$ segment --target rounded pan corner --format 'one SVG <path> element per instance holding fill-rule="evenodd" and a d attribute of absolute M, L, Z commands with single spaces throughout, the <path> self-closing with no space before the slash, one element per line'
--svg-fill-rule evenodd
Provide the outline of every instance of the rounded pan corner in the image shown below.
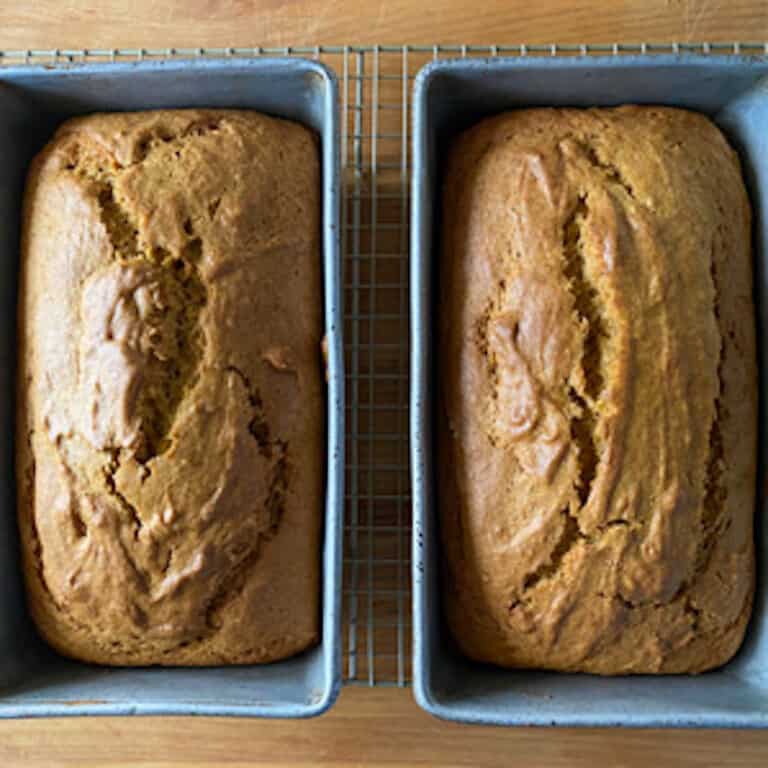
<path fill-rule="evenodd" d="M 330 128 L 330 132 L 335 144 L 338 143 L 337 115 L 338 95 L 339 90 L 338 83 L 338 78 L 334 70 L 328 65 L 316 59 L 302 58 L 298 57 L 290 60 L 301 67 L 308 76 L 317 78 L 321 97 L 325 99 L 325 113 L 323 119 Z"/>
<path fill-rule="evenodd" d="M 342 687 L 342 682 L 340 676 L 334 678 L 331 684 L 324 689 L 322 694 L 318 700 L 307 706 L 299 716 L 308 719 L 315 718 L 325 714 L 336 704 Z"/>
<path fill-rule="evenodd" d="M 414 700 L 419 708 L 436 718 L 448 721 L 455 721 L 456 717 L 452 713 L 450 708 L 446 706 L 436 698 L 431 688 L 427 683 L 423 675 L 414 674 L 413 684 L 412 688 Z"/>
<path fill-rule="evenodd" d="M 325 63 L 315 59 L 297 57 L 290 60 L 300 62 L 319 77 L 324 83 L 334 91 L 338 90 L 338 78 L 333 69 Z M 284 59 L 276 59 L 281 61 Z"/>
<path fill-rule="evenodd" d="M 429 88 L 430 82 L 434 78 L 435 74 L 446 68 L 446 65 L 450 63 L 450 60 L 434 60 L 427 63 L 420 68 L 415 76 L 414 85 L 414 96 L 417 97 L 424 91 Z"/>
<path fill-rule="evenodd" d="M 463 58 L 451 58 L 431 61 L 422 66 L 415 75 L 413 90 L 413 104 L 415 109 L 425 102 L 428 93 L 436 78 L 443 74 L 458 70 L 476 70 L 486 67 L 496 68 L 505 66 L 518 60 L 518 57 L 501 57 L 487 57 L 467 59 Z"/>
<path fill-rule="evenodd" d="M 430 669 L 432 665 L 432 660 L 427 648 L 424 637 L 426 620 L 423 615 L 424 607 L 423 603 L 425 596 L 420 589 L 414 592 L 413 619 L 413 656 L 412 693 L 417 706 L 429 714 L 443 720 L 456 720 L 451 708 L 446 706 L 436 695 L 430 682 Z"/>

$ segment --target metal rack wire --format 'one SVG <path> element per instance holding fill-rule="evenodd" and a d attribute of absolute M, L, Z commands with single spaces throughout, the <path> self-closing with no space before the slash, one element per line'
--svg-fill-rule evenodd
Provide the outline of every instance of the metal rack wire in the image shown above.
<path fill-rule="evenodd" d="M 0 66 L 19 64 L 64 65 L 71 63 L 202 57 L 304 56 L 320 59 L 336 71 L 340 81 L 344 199 L 342 207 L 347 388 L 347 465 L 345 519 L 344 601 L 345 682 L 349 684 L 403 686 L 409 684 L 411 619 L 410 554 L 411 515 L 408 446 L 408 261 L 410 91 L 416 72 L 428 61 L 444 57 L 612 55 L 674 53 L 768 55 L 768 42 L 701 43 L 478 46 L 473 45 L 292 47 L 41 50 L 0 51 Z"/>
<path fill-rule="evenodd" d="M 345 299 L 348 385 L 348 431 L 349 465 L 344 585 L 345 615 L 345 678 L 348 683 L 405 685 L 410 677 L 410 506 L 407 431 L 408 371 L 408 143 L 410 75 L 408 50 L 386 53 L 376 48 L 369 50 L 343 50 L 340 82 L 344 114 L 342 144 L 345 184 L 342 249 L 345 259 Z"/>

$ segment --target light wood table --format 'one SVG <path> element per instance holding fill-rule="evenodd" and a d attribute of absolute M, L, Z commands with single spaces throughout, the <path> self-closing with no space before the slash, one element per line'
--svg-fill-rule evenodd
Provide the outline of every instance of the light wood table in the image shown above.
<path fill-rule="evenodd" d="M 499 729 L 441 723 L 418 710 L 408 690 L 346 688 L 330 714 L 311 721 L 261 721 L 228 719 L 136 718 L 71 719 L 0 722 L 0 766 L 203 766 L 408 765 L 475 766 L 513 764 L 532 766 L 616 765 L 627 766 L 768 766 L 768 732 Z M 0 8 L 0 49 L 268 46 L 332 44 L 471 43 L 484 44 L 673 41 L 751 41 L 768 39 L 768 2 L 764 0 L 644 0 L 569 2 L 565 0 L 452 0 L 416 3 L 405 0 L 182 0 L 41 0 L 3 4 Z"/>

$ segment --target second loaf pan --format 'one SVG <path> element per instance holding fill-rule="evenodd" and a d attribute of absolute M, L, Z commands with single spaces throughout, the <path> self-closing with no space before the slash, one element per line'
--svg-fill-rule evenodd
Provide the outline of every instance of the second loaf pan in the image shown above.
<path fill-rule="evenodd" d="M 333 75 L 319 63 L 301 60 L 215 60 L 0 69 L 0 151 L 4 160 L 0 193 L 0 270 L 3 308 L 0 317 L 0 358 L 2 362 L 0 418 L 7 435 L 0 445 L 0 459 L 5 479 L 0 487 L 0 717 L 82 715 L 175 714 L 303 717 L 320 714 L 332 704 L 340 687 L 340 625 L 344 389 L 338 224 L 339 206 L 339 174 L 337 88 Z M 313 128 L 321 138 L 324 308 L 324 327 L 328 342 L 327 432 L 327 478 L 322 561 L 322 628 L 320 645 L 294 658 L 269 665 L 208 668 L 99 668 L 57 656 L 39 640 L 26 614 L 15 524 L 13 448 L 9 438 L 14 420 L 15 316 L 20 208 L 24 177 L 30 160 L 66 118 L 93 112 L 187 107 L 245 108 L 295 120 Z"/>
<path fill-rule="evenodd" d="M 428 65 L 416 78 L 414 101 L 411 273 L 411 434 L 414 512 L 413 564 L 414 596 L 414 688 L 417 701 L 426 710 L 445 719 L 504 725 L 535 725 L 768 727 L 768 526 L 765 522 L 765 494 L 760 481 L 756 512 L 757 587 L 754 610 L 743 647 L 729 665 L 701 676 L 647 676 L 604 678 L 586 675 L 504 670 L 471 662 L 459 654 L 441 617 L 439 517 L 434 492 L 441 473 L 435 462 L 433 444 L 435 356 L 431 345 L 438 269 L 441 167 L 449 142 L 461 131 L 486 116 L 522 106 L 608 106 L 626 103 L 661 104 L 698 110 L 712 117 L 740 153 L 754 213 L 755 286 L 758 314 L 758 350 L 761 384 L 765 379 L 765 347 L 768 336 L 768 157 L 765 138 L 768 121 L 768 61 L 761 57 L 647 55 L 550 59 L 529 58 L 449 61 Z M 758 477 L 763 478 L 766 466 L 765 445 L 768 424 L 764 402 L 761 407 Z"/>

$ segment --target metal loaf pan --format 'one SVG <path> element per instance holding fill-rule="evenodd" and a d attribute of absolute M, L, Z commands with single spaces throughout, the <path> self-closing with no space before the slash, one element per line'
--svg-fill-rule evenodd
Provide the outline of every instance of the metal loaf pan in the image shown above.
<path fill-rule="evenodd" d="M 760 480 L 756 519 L 758 581 L 754 612 L 743 647 L 734 660 L 720 670 L 698 676 L 651 676 L 604 678 L 586 675 L 504 670 L 471 662 L 457 652 L 441 616 L 439 523 L 434 492 L 441 473 L 434 460 L 433 442 L 435 359 L 432 347 L 439 246 L 441 169 L 449 142 L 458 132 L 490 114 L 525 106 L 603 106 L 627 103 L 667 104 L 701 111 L 713 117 L 740 153 L 754 211 L 755 287 L 758 309 L 760 376 L 764 384 L 768 322 L 768 61 L 761 57 L 675 55 L 448 60 L 428 65 L 417 75 L 414 98 L 411 305 L 412 309 L 411 422 L 414 513 L 413 566 L 414 592 L 414 689 L 418 704 L 431 713 L 450 720 L 507 725 L 548 725 L 768 727 L 768 526 L 766 522 L 766 490 Z M 766 476 L 766 407 L 761 398 L 759 478 Z"/>
<path fill-rule="evenodd" d="M 344 392 L 338 224 L 339 208 L 339 167 L 336 78 L 321 64 L 303 60 L 218 60 L 81 65 L 49 68 L 27 67 L 0 69 L 0 155 L 3 165 L 0 187 L 0 418 L 4 431 L 0 454 L 5 480 L 0 487 L 0 717 L 80 715 L 173 714 L 303 717 L 320 714 L 332 704 L 340 687 L 340 623 Z M 263 666 L 174 669 L 148 668 L 126 669 L 94 667 L 61 658 L 41 643 L 27 617 L 17 549 L 12 434 L 14 417 L 15 317 L 20 209 L 23 181 L 30 160 L 64 119 L 89 112 L 191 107 L 249 108 L 303 122 L 320 134 L 322 149 L 322 205 L 325 329 L 328 339 L 327 485 L 322 558 L 322 632 L 319 646 L 290 660 Z"/>

